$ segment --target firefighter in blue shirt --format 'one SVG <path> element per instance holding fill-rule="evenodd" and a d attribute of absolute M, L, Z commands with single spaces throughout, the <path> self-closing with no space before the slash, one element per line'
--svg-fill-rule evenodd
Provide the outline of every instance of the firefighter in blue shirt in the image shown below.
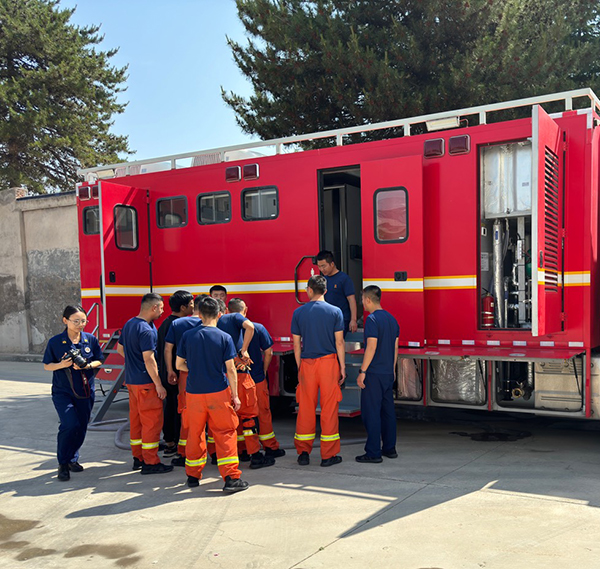
<path fill-rule="evenodd" d="M 365 321 L 365 351 L 357 381 L 361 390 L 361 416 L 367 432 L 367 439 L 365 447 L 365 454 L 355 457 L 358 463 L 382 463 L 382 455 L 391 458 L 396 458 L 396 420 L 393 396 L 393 386 L 398 355 L 398 343 L 399 327 L 395 318 L 388 312 L 381 308 L 381 288 L 372 285 L 365 287 L 362 293 L 363 308 L 370 313 Z"/>
<path fill-rule="evenodd" d="M 103 354 L 96 337 L 83 331 L 88 319 L 82 306 L 69 306 L 63 311 L 63 322 L 66 327 L 62 333 L 51 338 L 47 345 L 43 359 L 44 369 L 53 372 L 52 381 L 52 400 L 59 416 L 60 422 L 57 441 L 58 479 L 65 482 L 70 479 L 70 472 L 79 472 L 84 469 L 79 463 L 79 450 L 83 443 L 94 402 L 94 370 L 102 364 Z"/>
<path fill-rule="evenodd" d="M 325 295 L 325 301 L 328 303 L 338 307 L 342 310 L 344 322 L 344 337 L 348 331 L 352 332 L 356 332 L 357 328 L 357 307 L 353 282 L 348 275 L 337 268 L 334 259 L 333 253 L 324 249 L 317 254 L 317 265 L 322 274 L 326 278 L 327 284 L 327 291 Z"/>

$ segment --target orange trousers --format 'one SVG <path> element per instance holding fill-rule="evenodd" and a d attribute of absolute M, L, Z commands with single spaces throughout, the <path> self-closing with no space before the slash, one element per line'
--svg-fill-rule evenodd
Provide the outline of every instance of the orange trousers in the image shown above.
<path fill-rule="evenodd" d="M 231 391 L 229 387 L 221 392 L 202 394 L 186 393 L 188 423 L 189 427 L 186 449 L 186 474 L 200 479 L 207 460 L 207 453 L 205 435 L 207 421 L 210 421 L 212 433 L 214 437 L 218 459 L 218 467 L 223 480 L 228 476 L 239 478 L 241 474 L 237 449 L 237 442 L 236 431 L 239 421 L 232 405 Z"/>
<path fill-rule="evenodd" d="M 188 422 L 186 406 L 186 385 L 188 374 L 189 372 L 179 371 L 178 386 L 179 391 L 178 396 L 178 411 L 181 416 L 181 424 L 177 453 L 184 457 L 186 456 L 186 450 L 188 431 L 189 426 Z"/>
<path fill-rule="evenodd" d="M 259 439 L 264 448 L 268 448 L 275 450 L 279 448 L 279 444 L 277 440 L 273 429 L 272 418 L 270 407 L 270 400 L 268 384 L 268 379 L 264 380 L 256 384 L 256 390 L 258 405 L 259 435 Z"/>
<path fill-rule="evenodd" d="M 299 381 L 296 391 L 296 398 L 299 406 L 297 418 L 295 438 L 295 446 L 298 454 L 305 452 L 311 452 L 316 433 L 316 408 L 320 395 L 321 414 L 320 418 L 321 428 L 321 459 L 328 459 L 338 454 L 340 450 L 338 407 L 342 397 L 339 381 L 341 377 L 339 368 L 339 364 L 336 353 L 314 359 L 302 359 L 299 372 Z"/>
<path fill-rule="evenodd" d="M 260 440 L 259 442 L 257 419 L 259 410 L 258 406 L 256 385 L 250 374 L 238 371 L 238 396 L 242 405 L 237 412 L 240 422 L 237 434 L 237 440 L 241 442 L 239 438 L 243 437 L 246 449 L 249 454 L 254 454 L 260 451 Z M 219 455 L 217 449 L 217 457 Z"/>
<path fill-rule="evenodd" d="M 163 421 L 163 403 L 159 398 L 154 383 L 139 385 L 127 385 L 129 396 L 130 442 L 133 456 L 146 464 L 150 465 L 159 463 L 158 450 Z"/>

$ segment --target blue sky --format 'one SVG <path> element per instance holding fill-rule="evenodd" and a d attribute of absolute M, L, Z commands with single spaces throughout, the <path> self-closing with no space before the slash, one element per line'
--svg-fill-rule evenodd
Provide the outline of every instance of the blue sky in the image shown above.
<path fill-rule="evenodd" d="M 235 65 L 229 48 L 226 43 L 226 35 L 241 43 L 247 40 L 233 0 L 86 0 L 60 0 L 60 6 L 67 8 L 78 7 L 70 22 L 80 26 L 101 23 L 101 32 L 106 37 L 100 46 L 103 50 L 119 47 L 119 52 L 112 60 L 115 66 L 129 65 L 127 91 L 120 96 L 129 103 L 124 113 L 116 117 L 112 132 L 129 136 L 130 148 L 137 151 L 130 160 L 156 157 L 242 143 L 251 139 L 236 125 L 233 111 L 221 100 L 220 87 L 248 97 L 252 88 Z"/>

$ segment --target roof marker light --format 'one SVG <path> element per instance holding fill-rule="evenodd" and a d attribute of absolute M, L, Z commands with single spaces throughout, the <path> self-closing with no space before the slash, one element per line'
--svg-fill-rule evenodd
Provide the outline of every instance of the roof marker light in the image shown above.
<path fill-rule="evenodd" d="M 255 180 L 259 178 L 259 164 L 247 164 L 243 166 L 243 180 Z"/>
<path fill-rule="evenodd" d="M 470 152 L 470 135 L 461 135 L 459 136 L 451 137 L 449 140 L 449 147 L 448 151 L 450 155 L 466 154 Z"/>
<path fill-rule="evenodd" d="M 225 178 L 226 182 L 236 182 L 241 180 L 241 168 L 238 166 L 233 166 L 231 167 L 227 167 L 225 171 Z"/>
<path fill-rule="evenodd" d="M 444 139 L 436 139 L 426 140 L 424 144 L 424 154 L 425 158 L 429 158 L 440 157 L 444 155 Z"/>
<path fill-rule="evenodd" d="M 451 128 L 455 128 L 459 126 L 459 117 L 457 116 L 450 117 L 437 119 L 426 121 L 426 127 L 429 132 L 447 129 Z"/>

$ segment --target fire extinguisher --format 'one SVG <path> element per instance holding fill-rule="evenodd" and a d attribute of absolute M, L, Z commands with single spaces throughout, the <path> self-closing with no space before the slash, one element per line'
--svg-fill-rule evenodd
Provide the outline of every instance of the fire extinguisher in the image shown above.
<path fill-rule="evenodd" d="M 495 304 L 494 298 L 489 292 L 483 295 L 482 302 L 482 328 L 490 328 L 494 326 Z"/>

